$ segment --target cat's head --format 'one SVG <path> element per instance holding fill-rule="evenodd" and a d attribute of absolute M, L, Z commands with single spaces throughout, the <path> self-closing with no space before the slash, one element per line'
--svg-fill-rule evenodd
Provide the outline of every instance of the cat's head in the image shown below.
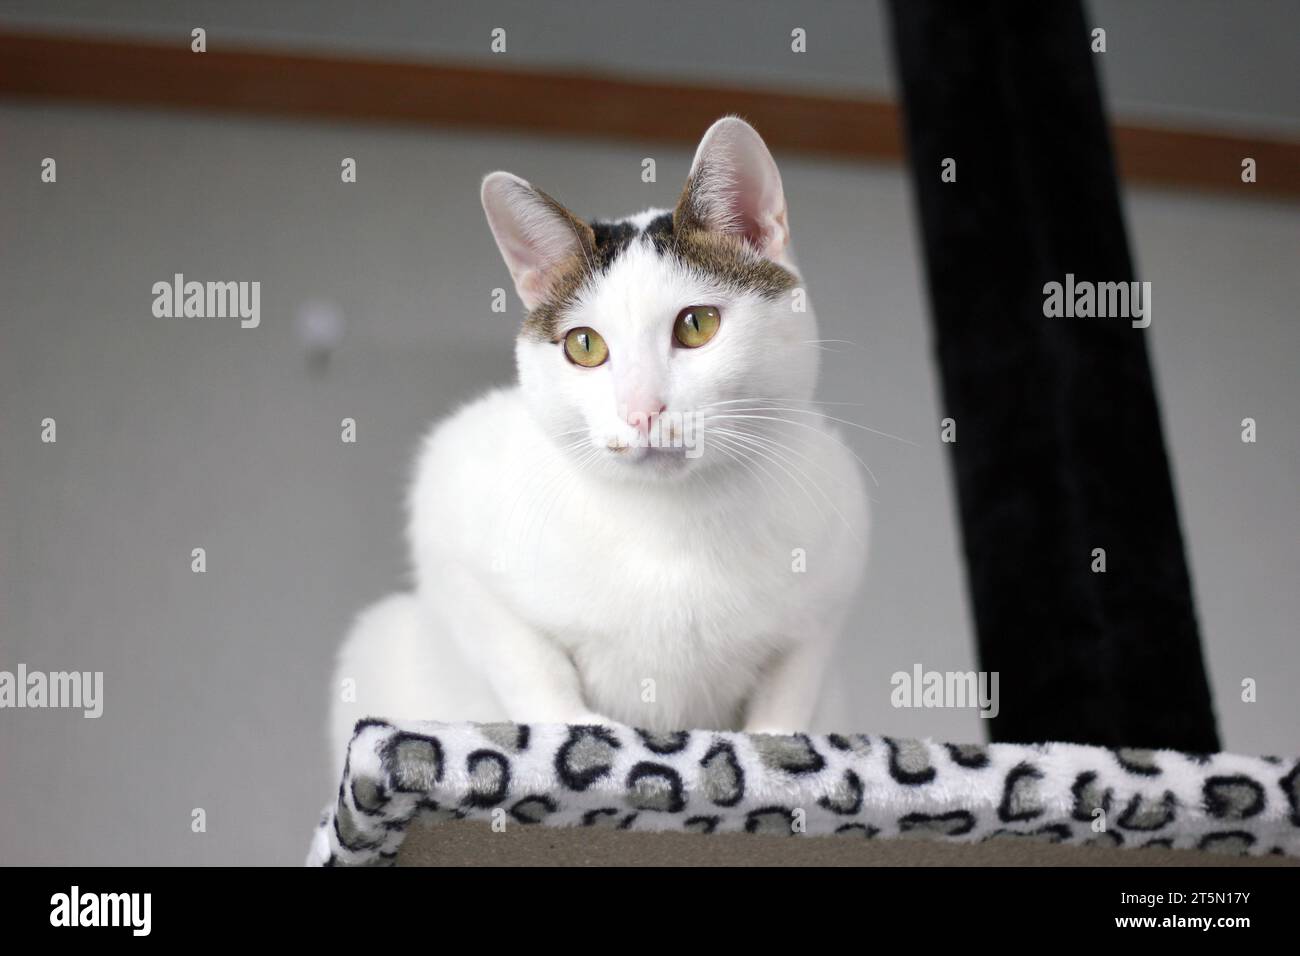
<path fill-rule="evenodd" d="M 503 171 L 488 175 L 482 185 L 482 200 L 488 222 L 528 313 L 515 348 L 520 382 L 527 403 L 555 442 L 585 466 L 620 478 L 657 479 L 688 474 L 728 460 L 709 450 L 708 415 L 771 400 L 809 400 L 817 377 L 816 321 L 806 303 L 791 256 L 786 205 L 777 165 L 757 132 L 742 120 L 729 116 L 712 125 L 699 144 L 684 191 L 672 211 L 651 210 L 617 221 L 583 221 L 530 183 Z"/>

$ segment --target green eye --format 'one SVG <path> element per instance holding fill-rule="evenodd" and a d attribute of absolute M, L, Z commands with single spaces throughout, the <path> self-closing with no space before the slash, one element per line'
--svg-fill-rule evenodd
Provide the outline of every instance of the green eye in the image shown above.
<path fill-rule="evenodd" d="M 567 358 L 575 364 L 589 369 L 602 365 L 608 358 L 608 348 L 600 334 L 588 327 L 580 327 L 569 331 L 564 338 L 564 350 Z"/>
<path fill-rule="evenodd" d="M 705 344 L 714 337 L 720 324 L 720 311 L 714 306 L 693 306 L 682 310 L 678 315 L 673 330 L 674 337 L 678 344 L 686 348 L 697 348 Z"/>

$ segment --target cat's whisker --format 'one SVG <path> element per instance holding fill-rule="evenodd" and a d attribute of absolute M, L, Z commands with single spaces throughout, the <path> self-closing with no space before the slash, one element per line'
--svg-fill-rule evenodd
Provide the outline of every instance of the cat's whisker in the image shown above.
<path fill-rule="evenodd" d="M 838 339 L 816 339 L 803 341 L 796 343 L 831 354 L 843 354 L 855 350 L 861 350 L 862 347 L 848 340 Z M 830 345 L 843 345 L 847 348 L 834 348 Z"/>
<path fill-rule="evenodd" d="M 764 476 L 753 467 L 747 460 L 743 459 L 733 452 L 730 447 L 719 442 L 712 446 L 724 454 L 732 461 L 742 466 L 759 481 L 760 486 L 764 486 Z M 762 487 L 765 493 L 766 487 Z"/>
<path fill-rule="evenodd" d="M 536 494 L 538 488 L 536 471 L 530 471 L 525 474 L 521 473 L 520 487 L 503 523 L 501 533 L 503 540 L 508 543 L 513 551 L 524 541 L 528 518 L 528 512 L 525 513 L 522 526 L 517 537 L 515 535 L 515 516 L 525 495 Z M 542 482 L 548 483 L 559 470 L 560 460 L 556 455 L 546 454 L 543 461 L 538 464 L 539 469 L 554 468 L 556 472 L 543 472 Z"/>
<path fill-rule="evenodd" d="M 751 451 L 763 458 L 770 461 L 784 472 L 804 494 L 817 512 L 819 517 L 824 517 L 820 505 L 803 484 L 778 458 L 774 457 L 756 443 L 750 446 Z"/>
<path fill-rule="evenodd" d="M 793 448 L 777 440 L 773 435 L 771 431 L 763 426 L 754 426 L 752 432 L 749 425 L 732 423 L 732 427 L 738 429 L 754 438 L 760 438 L 786 450 L 806 460 L 833 480 L 842 483 L 844 479 L 836 475 L 815 459 L 801 454 Z M 823 432 L 817 432 L 822 436 L 830 439 L 843 447 L 855 457 L 875 483 L 875 477 L 868 466 L 855 454 L 851 448 L 833 437 Z M 867 500 L 878 504 L 878 499 L 866 493 Z M 793 421 L 789 424 L 802 424 Z"/>
<path fill-rule="evenodd" d="M 870 467 L 852 448 L 831 434 L 810 424 L 777 417 L 747 414 L 725 414 L 710 416 L 714 420 L 756 420 L 769 421 L 804 428 L 838 444 L 850 453 L 866 471 L 874 483 L 878 488 L 879 482 Z"/>
<path fill-rule="evenodd" d="M 775 486 L 777 493 L 777 500 L 781 500 L 791 516 L 798 515 L 790 501 L 786 500 L 785 490 L 779 479 L 763 462 L 756 459 L 751 450 L 729 438 L 714 434 L 714 446 L 720 450 L 729 451 L 733 458 L 744 464 L 764 483 L 770 481 Z M 768 490 L 764 484 L 764 491 Z"/>
<path fill-rule="evenodd" d="M 733 428 L 721 428 L 715 427 L 710 430 L 711 434 L 723 434 L 743 437 L 759 441 L 766 445 L 777 448 L 794 455 L 817 469 L 834 481 L 841 482 L 842 478 L 836 475 L 823 464 L 812 457 L 802 453 L 793 447 L 761 431 L 750 430 L 742 424 L 733 424 Z"/>
<path fill-rule="evenodd" d="M 730 411 L 751 412 L 769 411 L 786 412 L 817 416 L 825 420 L 856 428 L 915 447 L 919 447 L 915 442 L 853 421 L 833 416 L 814 410 L 801 409 L 778 405 L 773 405 L 765 407 L 750 407 L 729 409 Z"/>
<path fill-rule="evenodd" d="M 526 547 L 533 536 L 531 529 L 536 521 L 537 526 L 532 550 L 535 562 L 538 556 L 546 524 L 555 505 L 567 487 L 571 486 L 581 465 L 599 454 L 599 449 L 592 448 L 575 462 L 566 456 L 553 459 L 556 470 L 534 494 L 530 513 L 526 516 L 519 540 L 520 545 Z"/>
<path fill-rule="evenodd" d="M 557 439 L 576 434 L 586 433 L 591 430 L 586 426 L 582 426 L 574 429 L 553 433 L 547 433 L 553 439 Z"/>
<path fill-rule="evenodd" d="M 791 403 L 864 407 L 866 403 L 858 402 L 845 402 L 827 401 L 812 399 L 790 398 L 756 396 L 732 399 L 700 404 L 696 409 L 705 409 L 748 402 L 754 402 L 774 404 Z"/>
<path fill-rule="evenodd" d="M 575 453 L 586 444 L 586 440 L 580 440 L 558 450 L 558 454 L 548 452 L 538 467 L 539 471 L 530 471 L 524 475 L 520 490 L 513 501 L 504 525 L 504 531 L 508 534 L 513 530 L 515 514 L 524 495 L 530 492 L 535 500 L 547 491 L 551 485 L 562 480 L 571 454 Z M 526 542 L 532 511 L 528 511 L 523 518 L 517 541 L 521 544 Z"/>
<path fill-rule="evenodd" d="M 552 485 L 561 481 L 570 462 L 571 453 L 589 443 L 584 437 L 563 447 L 551 446 L 539 446 L 536 450 L 537 467 L 521 472 L 521 483 L 501 526 L 501 536 L 512 547 L 526 545 L 529 526 L 535 511 L 535 505 Z M 533 503 L 516 528 L 516 514 L 525 495 L 530 495 Z"/>
<path fill-rule="evenodd" d="M 554 488 L 538 527 L 536 539 L 534 545 L 534 563 L 538 559 L 542 541 L 544 537 L 546 526 L 557 504 L 561 502 L 565 495 L 577 484 L 577 480 L 587 464 L 595 458 L 600 452 L 598 448 L 593 448 L 572 465 L 564 475 L 562 479 Z"/>
<path fill-rule="evenodd" d="M 726 430 L 735 440 L 762 444 L 766 446 L 776 455 L 784 460 L 814 487 L 840 519 L 845 528 L 858 544 L 862 543 L 854 532 L 850 524 L 833 500 L 813 477 L 796 463 L 785 457 L 782 450 L 805 460 L 824 471 L 827 470 L 814 460 L 787 445 L 766 437 L 738 432 L 733 430 Z"/>

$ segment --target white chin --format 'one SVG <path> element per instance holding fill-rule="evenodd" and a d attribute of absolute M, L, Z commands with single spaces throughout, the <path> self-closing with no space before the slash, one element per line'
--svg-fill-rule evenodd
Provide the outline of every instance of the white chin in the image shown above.
<path fill-rule="evenodd" d="M 625 475 L 655 479 L 670 478 L 682 475 L 694 467 L 696 460 L 687 456 L 688 449 L 678 448 L 631 447 L 618 450 L 609 450 L 606 460 Z"/>

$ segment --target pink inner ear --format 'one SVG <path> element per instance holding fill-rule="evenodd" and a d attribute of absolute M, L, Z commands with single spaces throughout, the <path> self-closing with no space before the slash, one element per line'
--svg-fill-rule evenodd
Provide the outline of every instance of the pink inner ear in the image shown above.
<path fill-rule="evenodd" d="M 533 308 L 545 298 L 549 290 L 550 283 L 546 272 L 541 268 L 523 269 L 516 273 L 516 282 L 517 290 L 525 304 L 529 308 Z"/>
<path fill-rule="evenodd" d="M 740 121 L 719 121 L 706 137 L 696 158 L 696 165 L 718 176 L 726 184 L 711 197 L 716 206 L 705 215 L 715 228 L 740 235 L 759 253 L 774 260 L 783 254 L 788 244 L 788 229 L 784 196 L 780 176 L 775 163 L 762 140 L 752 128 Z"/>
<path fill-rule="evenodd" d="M 785 211 L 782 207 L 777 213 L 764 209 L 757 209 L 742 218 L 745 224 L 744 235 L 745 240 L 765 257 L 775 259 L 783 253 L 788 243 L 788 231 Z"/>
<path fill-rule="evenodd" d="M 526 182 L 508 174 L 496 173 L 484 181 L 483 202 L 489 225 L 526 308 L 533 309 L 543 301 L 549 292 L 555 266 L 580 249 L 572 224 L 567 221 Z"/>

